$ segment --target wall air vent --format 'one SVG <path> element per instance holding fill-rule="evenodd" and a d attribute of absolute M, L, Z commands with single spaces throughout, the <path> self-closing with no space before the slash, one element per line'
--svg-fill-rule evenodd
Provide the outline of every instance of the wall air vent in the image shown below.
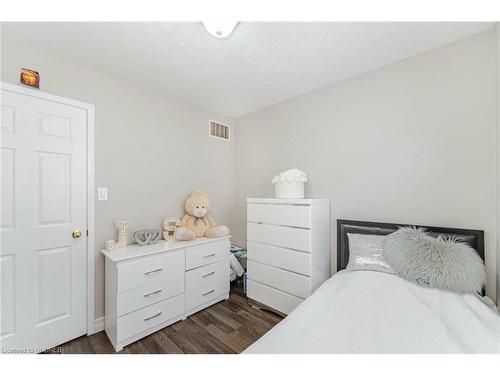
<path fill-rule="evenodd" d="M 210 121 L 209 124 L 209 134 L 210 136 L 218 138 L 229 141 L 230 139 L 230 127 L 227 125 L 222 124 L 214 121 Z"/>

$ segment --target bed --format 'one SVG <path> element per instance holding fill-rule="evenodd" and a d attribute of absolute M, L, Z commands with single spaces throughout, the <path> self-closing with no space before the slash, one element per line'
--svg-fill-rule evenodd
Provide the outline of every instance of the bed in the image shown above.
<path fill-rule="evenodd" d="M 287 317 L 243 353 L 455 353 L 500 353 L 500 317 L 492 301 L 485 297 L 469 295 L 461 295 L 441 290 L 422 287 L 391 274 L 372 271 L 345 271 L 349 257 L 348 233 L 387 235 L 405 224 L 394 224 L 339 220 L 337 224 L 337 273 L 320 287 Z M 426 227 L 430 235 L 437 236 L 441 234 L 458 237 L 472 246 L 484 261 L 484 235 L 483 231 L 430 227 Z"/>

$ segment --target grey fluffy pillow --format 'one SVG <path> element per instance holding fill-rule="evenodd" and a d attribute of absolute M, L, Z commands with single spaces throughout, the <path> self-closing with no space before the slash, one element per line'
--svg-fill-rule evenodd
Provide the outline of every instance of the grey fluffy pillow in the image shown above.
<path fill-rule="evenodd" d="M 453 238 L 433 237 L 427 235 L 424 229 L 405 227 L 385 237 L 384 244 L 384 253 L 386 260 L 398 275 L 408 280 L 427 287 L 443 289 L 462 294 L 470 294 L 481 293 L 485 280 L 485 268 L 482 260 L 473 248 L 468 245 Z"/>

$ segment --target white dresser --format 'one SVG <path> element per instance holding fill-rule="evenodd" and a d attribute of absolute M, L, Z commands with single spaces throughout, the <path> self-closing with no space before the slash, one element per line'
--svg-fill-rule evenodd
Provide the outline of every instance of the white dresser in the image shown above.
<path fill-rule="evenodd" d="M 247 280 L 247 294 L 248 298 L 277 312 L 287 315 L 313 292 L 320 285 L 329 278 L 330 251 L 329 246 L 329 199 L 285 199 L 263 198 L 247 198 L 247 205 Z"/>
<path fill-rule="evenodd" d="M 188 242 L 174 241 L 160 241 L 156 244 L 144 246 L 133 245 L 114 251 L 101 250 L 106 257 L 105 270 L 105 330 L 116 351 L 133 342 L 211 305 L 229 297 L 229 273 L 230 237 L 216 238 L 202 238 Z"/>

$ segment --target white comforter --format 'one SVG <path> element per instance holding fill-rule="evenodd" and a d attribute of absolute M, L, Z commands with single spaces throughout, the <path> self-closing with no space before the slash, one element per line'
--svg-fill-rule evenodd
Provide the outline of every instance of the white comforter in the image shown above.
<path fill-rule="evenodd" d="M 314 294 L 259 340 L 247 349 L 244 353 L 500 353 L 500 317 L 494 306 L 489 306 L 483 301 L 471 295 L 463 296 L 434 289 L 430 289 L 418 286 L 396 276 L 372 271 L 357 271 L 351 272 L 341 271 L 323 284 Z"/>

